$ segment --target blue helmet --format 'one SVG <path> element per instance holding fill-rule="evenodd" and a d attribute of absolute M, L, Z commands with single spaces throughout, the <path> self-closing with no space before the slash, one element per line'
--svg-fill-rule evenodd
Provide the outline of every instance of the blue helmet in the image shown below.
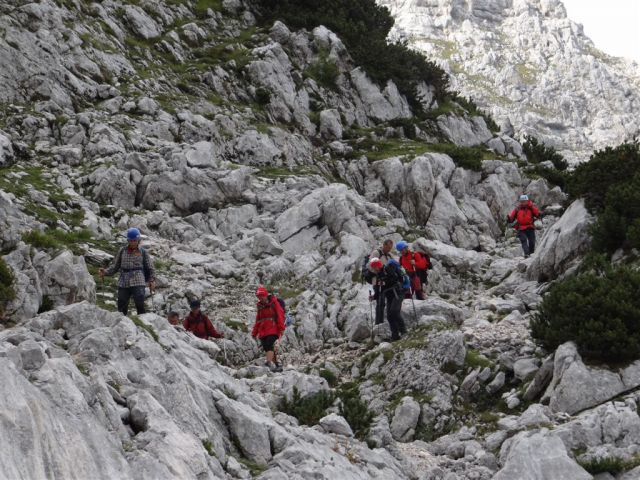
<path fill-rule="evenodd" d="M 140 238 L 140 231 L 136 228 L 129 228 L 127 231 L 127 239 L 130 240 L 139 240 Z"/>
<path fill-rule="evenodd" d="M 400 252 L 407 248 L 408 248 L 408 244 L 406 241 L 402 240 L 403 241 L 399 241 L 396 245 L 396 250 Z"/>

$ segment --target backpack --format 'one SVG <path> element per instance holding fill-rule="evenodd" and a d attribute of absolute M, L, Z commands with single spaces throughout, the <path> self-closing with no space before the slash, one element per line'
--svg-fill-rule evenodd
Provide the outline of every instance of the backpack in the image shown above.
<path fill-rule="evenodd" d="M 370 256 L 365 254 L 361 267 L 361 280 L 363 285 L 365 281 L 370 284 L 371 284 L 375 275 L 374 273 L 369 270 L 369 266 Z M 379 249 L 377 249 L 380 258 L 382 255 L 382 251 Z"/>
<path fill-rule="evenodd" d="M 285 328 L 288 327 L 294 323 L 294 318 L 287 312 L 286 308 L 286 304 L 285 300 L 281 299 L 282 298 L 275 296 L 276 299 L 280 305 L 285 315 Z"/>
<path fill-rule="evenodd" d="M 397 273 L 401 280 L 401 289 L 407 290 L 411 289 L 411 280 L 405 269 L 400 265 L 398 261 L 394 260 L 390 260 L 386 267 L 394 267 Z"/>

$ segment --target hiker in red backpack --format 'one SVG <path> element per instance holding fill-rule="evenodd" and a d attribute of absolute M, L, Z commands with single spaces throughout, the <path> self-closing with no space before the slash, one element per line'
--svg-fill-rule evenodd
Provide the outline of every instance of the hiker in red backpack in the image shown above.
<path fill-rule="evenodd" d="M 252 338 L 258 338 L 266 355 L 266 365 L 272 371 L 278 371 L 281 367 L 277 364 L 276 355 L 276 343 L 282 336 L 285 330 L 285 316 L 283 308 L 275 295 L 270 295 L 264 286 L 260 286 L 256 291 L 256 296 L 258 297 L 256 319 L 252 332 Z"/>
<path fill-rule="evenodd" d="M 535 231 L 535 220 L 541 216 L 540 211 L 528 197 L 529 196 L 522 194 L 519 199 L 519 203 L 513 211 L 508 215 L 507 219 L 509 223 L 515 222 L 514 228 L 517 232 L 518 237 L 521 243 L 525 259 L 534 253 L 536 240 Z"/>
<path fill-rule="evenodd" d="M 396 248 L 400 255 L 400 263 L 407 273 L 411 281 L 411 293 L 415 293 L 416 299 L 423 300 L 425 299 L 422 283 L 423 277 L 426 281 L 426 273 L 429 266 L 429 261 L 426 256 L 418 252 L 413 252 L 406 241 L 401 241 L 396 244 Z"/>
<path fill-rule="evenodd" d="M 382 262 L 383 266 L 387 265 L 389 261 L 394 259 L 391 251 L 393 247 L 393 240 L 387 239 L 383 242 L 382 246 L 377 248 L 372 251 L 369 257 L 369 261 L 376 258 Z M 383 295 L 378 295 L 377 298 L 375 312 L 375 324 L 378 325 L 383 323 L 385 314 L 386 304 L 386 297 Z M 381 282 L 376 276 L 372 274 L 371 285 L 372 283 L 375 292 L 381 288 Z M 369 273 L 372 270 L 368 268 Z"/>
<path fill-rule="evenodd" d="M 207 339 L 211 337 L 216 338 L 224 338 L 224 334 L 217 331 L 208 317 L 200 309 L 201 305 L 199 300 L 192 300 L 190 303 L 191 310 L 188 316 L 184 319 L 183 324 L 184 328 L 192 333 L 196 336 L 203 339 Z"/>

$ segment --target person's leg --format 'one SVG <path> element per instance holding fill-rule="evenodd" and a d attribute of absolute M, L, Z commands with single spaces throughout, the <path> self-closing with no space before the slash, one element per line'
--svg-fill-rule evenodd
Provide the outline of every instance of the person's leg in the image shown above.
<path fill-rule="evenodd" d="M 403 316 L 401 311 L 403 300 L 401 296 L 396 299 L 394 299 L 394 303 L 392 309 L 394 313 L 396 320 L 396 324 L 399 332 L 402 336 L 407 332 L 406 327 Z"/>
<path fill-rule="evenodd" d="M 528 241 L 529 247 L 529 253 L 532 254 L 535 252 L 536 238 L 536 233 L 535 229 L 529 229 L 531 230 L 527 230 Z"/>
<path fill-rule="evenodd" d="M 118 288 L 117 307 L 118 311 L 122 313 L 126 316 L 128 312 L 128 306 L 131 295 L 131 288 L 124 288 Z"/>
<path fill-rule="evenodd" d="M 528 238 L 525 230 L 519 230 L 517 235 L 519 240 L 520 240 L 525 257 L 529 257 L 529 251 Z"/>
<path fill-rule="evenodd" d="M 132 292 L 134 303 L 136 307 L 137 313 L 138 315 L 146 313 L 145 306 L 145 286 L 139 287 L 132 287 L 133 293 Z"/>
<path fill-rule="evenodd" d="M 274 359 L 275 360 L 274 346 L 276 339 L 277 341 L 277 336 L 273 335 L 269 335 L 260 339 L 261 342 L 266 355 L 267 366 L 271 367 L 275 365 Z"/>
<path fill-rule="evenodd" d="M 398 294 L 398 298 L 393 297 L 387 299 L 387 319 L 390 327 L 392 340 L 398 340 L 400 337 L 399 327 L 398 323 L 397 306 L 400 305 L 401 307 L 402 298 L 402 294 Z"/>
<path fill-rule="evenodd" d="M 385 297 L 383 293 L 379 293 L 378 298 L 376 302 L 375 323 L 377 325 L 384 323 L 385 306 Z"/>

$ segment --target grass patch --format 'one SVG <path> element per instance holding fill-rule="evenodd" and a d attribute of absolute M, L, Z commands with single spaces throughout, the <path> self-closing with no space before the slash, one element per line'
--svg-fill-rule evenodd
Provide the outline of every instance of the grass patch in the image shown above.
<path fill-rule="evenodd" d="M 249 331 L 249 327 L 244 323 L 245 322 L 234 320 L 224 318 L 224 323 L 230 328 L 236 331 L 245 332 L 245 333 Z"/>
<path fill-rule="evenodd" d="M 467 349 L 465 357 L 465 364 L 468 368 L 473 369 L 479 367 L 483 368 L 487 367 L 491 368 L 493 365 L 493 363 L 483 355 L 476 350 L 472 349 Z"/>
<path fill-rule="evenodd" d="M 360 439 L 364 439 L 368 435 L 370 427 L 374 417 L 374 413 L 369 410 L 366 403 L 361 400 L 358 385 L 354 383 L 350 383 L 342 386 L 339 390 L 338 395 L 341 401 L 339 412 L 349 424 L 355 436 Z"/>
<path fill-rule="evenodd" d="M 266 469 L 266 467 L 261 466 L 254 462 L 244 457 L 241 457 L 236 459 L 248 469 L 252 477 L 253 478 L 257 477 L 263 473 Z"/>
<path fill-rule="evenodd" d="M 159 344 L 159 339 L 158 335 L 155 331 L 152 326 L 148 325 L 141 320 L 137 315 L 130 315 L 129 317 L 137 327 L 138 327 L 150 334 L 154 341 L 158 342 Z"/>
<path fill-rule="evenodd" d="M 202 439 L 201 441 L 204 449 L 207 451 L 208 455 L 214 457 L 216 456 L 211 441 L 207 439 Z"/>
<path fill-rule="evenodd" d="M 91 232 L 86 229 L 68 232 L 57 228 L 47 228 L 45 231 L 33 230 L 22 235 L 22 240 L 26 243 L 31 245 L 36 248 L 50 250 L 58 250 L 64 248 L 68 248 L 76 254 L 80 253 L 78 249 L 78 243 L 83 242 L 88 242 L 91 238 Z"/>

